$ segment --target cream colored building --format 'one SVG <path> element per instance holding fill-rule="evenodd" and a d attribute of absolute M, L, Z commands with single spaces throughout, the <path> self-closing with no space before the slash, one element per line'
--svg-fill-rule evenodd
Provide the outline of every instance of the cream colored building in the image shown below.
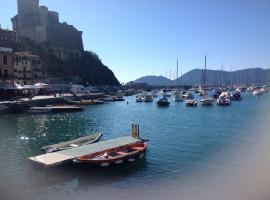
<path fill-rule="evenodd" d="M 14 55 L 14 79 L 18 84 L 25 85 L 31 85 L 42 81 L 42 66 L 40 57 L 31 53 L 32 52 L 16 52 Z"/>

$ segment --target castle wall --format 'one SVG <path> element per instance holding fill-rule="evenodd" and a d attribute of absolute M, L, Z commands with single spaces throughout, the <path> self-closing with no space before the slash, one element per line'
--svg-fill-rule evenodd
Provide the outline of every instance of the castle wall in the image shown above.
<path fill-rule="evenodd" d="M 64 24 L 58 24 L 57 26 L 53 26 L 47 27 L 47 31 L 48 41 L 51 46 L 60 47 L 70 49 L 76 49 L 81 51 L 83 50 L 82 33 L 83 32 L 78 31 L 72 26 Z"/>
<path fill-rule="evenodd" d="M 22 15 L 31 13 L 35 13 L 38 12 L 39 8 L 39 0 L 17 0 L 18 8 L 18 15 Z"/>
<path fill-rule="evenodd" d="M 61 52 L 56 54 L 58 58 L 65 60 L 70 57 L 74 58 L 74 55 L 80 56 L 82 51 L 84 50 L 82 38 L 82 32 L 77 30 L 75 27 L 66 23 L 59 23 L 59 15 L 57 12 L 49 11 L 46 6 L 39 6 L 39 0 L 18 0 L 18 15 L 13 18 L 12 17 L 13 29 L 18 32 L 19 36 L 25 37 L 33 40 L 38 43 L 46 42 L 56 52 Z"/>

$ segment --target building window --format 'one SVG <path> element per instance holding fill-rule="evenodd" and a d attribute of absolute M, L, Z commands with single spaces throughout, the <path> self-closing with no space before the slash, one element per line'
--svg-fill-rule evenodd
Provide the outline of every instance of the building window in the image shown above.
<path fill-rule="evenodd" d="M 4 69 L 4 78 L 8 78 L 8 70 L 6 69 Z"/>
<path fill-rule="evenodd" d="M 7 55 L 3 55 L 3 65 L 7 65 L 8 63 L 8 59 Z"/>

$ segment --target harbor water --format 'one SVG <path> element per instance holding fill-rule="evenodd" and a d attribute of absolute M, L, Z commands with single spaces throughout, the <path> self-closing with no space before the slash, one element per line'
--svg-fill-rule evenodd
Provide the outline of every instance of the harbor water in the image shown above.
<path fill-rule="evenodd" d="M 135 103 L 135 96 L 126 98 L 128 102 L 115 102 L 86 107 L 84 112 L 56 114 L 34 115 L 27 114 L 0 116 L 0 199 L 31 199 L 35 200 L 56 199 L 60 200 L 79 199 L 130 199 L 196 199 L 269 200 L 270 196 L 270 124 L 270 108 L 269 104 L 270 95 L 266 94 L 257 98 L 244 93 L 242 101 L 233 101 L 231 105 L 226 107 L 218 106 L 189 108 L 182 102 L 172 102 L 168 108 L 159 108 L 154 103 Z M 146 158 L 135 163 L 130 163 L 108 168 L 95 168 L 82 165 L 68 164 L 52 168 L 46 168 L 34 165 L 27 161 L 28 157 L 41 154 L 40 147 L 72 139 L 99 131 L 103 133 L 103 140 L 105 140 L 131 134 L 131 123 L 140 123 L 140 134 L 142 138 L 150 139 Z"/>

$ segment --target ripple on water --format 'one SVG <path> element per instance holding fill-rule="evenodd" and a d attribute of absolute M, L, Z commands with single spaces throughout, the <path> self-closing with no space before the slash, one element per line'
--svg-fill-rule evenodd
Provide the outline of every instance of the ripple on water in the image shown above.
<path fill-rule="evenodd" d="M 231 156 L 230 151 L 239 151 L 241 145 L 251 142 L 255 142 L 259 139 L 255 132 L 250 132 L 250 127 L 260 127 L 265 123 L 260 114 L 261 108 L 265 109 L 267 98 L 255 101 L 253 97 L 245 96 L 242 102 L 233 102 L 231 106 L 227 107 L 214 106 L 209 108 L 204 107 L 188 108 L 182 103 L 172 103 L 169 108 L 161 109 L 152 104 L 136 104 L 134 97 L 128 97 L 129 105 L 124 102 L 108 103 L 102 106 L 88 106 L 84 112 L 50 115 L 28 115 L 6 116 L 0 117 L 1 132 L 0 137 L 0 158 L 6 162 L 0 162 L 0 186 L 7 183 L 3 181 L 8 177 L 10 184 L 17 188 L 27 188 L 29 195 L 50 194 L 71 190 L 78 195 L 86 192 L 91 193 L 102 191 L 106 188 L 131 188 L 135 190 L 142 188 L 151 191 L 159 190 L 155 186 L 162 184 L 170 184 L 179 183 L 179 179 L 188 180 L 195 172 L 210 168 L 220 168 L 219 164 L 213 165 L 213 161 L 220 160 L 223 154 L 222 160 L 227 159 Z M 103 139 L 108 139 L 130 134 L 131 128 L 131 123 L 139 123 L 141 127 L 141 136 L 150 140 L 146 159 L 139 163 L 125 165 L 107 170 L 69 165 L 52 170 L 46 170 L 39 168 L 35 168 L 30 176 L 27 172 L 28 164 L 26 157 L 39 154 L 42 146 L 87 135 L 99 130 L 104 134 Z"/>

